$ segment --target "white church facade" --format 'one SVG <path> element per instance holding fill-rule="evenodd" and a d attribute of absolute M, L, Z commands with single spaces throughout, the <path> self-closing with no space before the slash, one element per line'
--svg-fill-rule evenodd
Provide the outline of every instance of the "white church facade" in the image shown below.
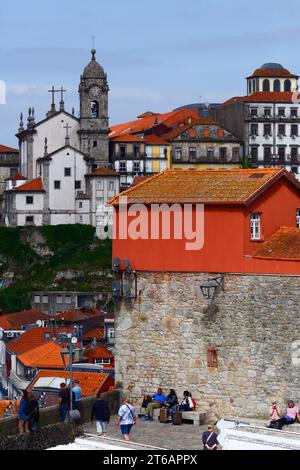
<path fill-rule="evenodd" d="M 102 68 L 96 61 L 95 56 L 96 51 L 92 49 L 92 59 L 82 74 L 79 87 L 80 101 L 80 114 L 77 119 L 73 110 L 71 114 L 65 110 L 64 89 L 56 90 L 52 87 L 52 104 L 44 120 L 35 123 L 34 109 L 29 109 L 26 129 L 24 126 L 22 114 L 17 135 L 20 149 L 20 164 L 19 173 L 6 181 L 6 190 L 4 196 L 4 218 L 6 226 L 28 225 L 91 224 L 97 227 L 97 233 L 111 218 L 111 209 L 106 206 L 106 201 L 119 192 L 119 174 L 110 168 L 109 157 L 108 85 L 107 77 Z M 59 110 L 56 110 L 55 99 L 55 92 L 61 93 Z"/>

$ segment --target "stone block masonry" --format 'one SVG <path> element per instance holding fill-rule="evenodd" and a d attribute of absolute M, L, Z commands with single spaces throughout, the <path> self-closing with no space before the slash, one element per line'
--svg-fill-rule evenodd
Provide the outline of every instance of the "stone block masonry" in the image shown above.
<path fill-rule="evenodd" d="M 137 272 L 139 299 L 131 304 L 122 303 L 116 311 L 116 381 L 135 402 L 140 404 L 142 394 L 155 391 L 159 385 L 165 390 L 174 387 L 179 397 L 185 389 L 190 390 L 198 405 L 209 410 L 212 419 L 219 416 L 228 418 L 245 417 L 268 417 L 268 404 L 274 396 L 283 407 L 287 399 L 300 400 L 300 276 L 225 274 L 225 289 L 216 297 L 213 315 L 205 310 L 209 302 L 201 293 L 200 283 L 216 275 L 201 273 L 177 273 Z M 210 348 L 217 348 L 217 367 L 208 367 L 208 352 Z"/>

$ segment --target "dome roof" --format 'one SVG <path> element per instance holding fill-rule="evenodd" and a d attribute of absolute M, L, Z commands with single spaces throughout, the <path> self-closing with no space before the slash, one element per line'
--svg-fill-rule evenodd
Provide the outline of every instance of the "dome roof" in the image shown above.
<path fill-rule="evenodd" d="M 96 61 L 96 50 L 92 48 L 91 54 L 92 52 L 92 59 L 90 63 L 86 66 L 83 73 L 83 77 L 86 78 L 98 78 L 104 76 L 105 76 L 104 70 L 100 64 Z"/>
<path fill-rule="evenodd" d="M 259 68 L 265 70 L 267 69 L 272 70 L 284 69 L 284 68 L 281 64 L 277 63 L 266 63 L 264 64 Z"/>

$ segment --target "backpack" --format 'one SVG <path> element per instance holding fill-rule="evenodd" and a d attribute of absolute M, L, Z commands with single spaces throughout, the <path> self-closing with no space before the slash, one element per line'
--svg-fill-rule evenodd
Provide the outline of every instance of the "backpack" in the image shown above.
<path fill-rule="evenodd" d="M 192 398 L 192 400 L 194 411 L 196 408 L 196 403 L 195 399 Z"/>

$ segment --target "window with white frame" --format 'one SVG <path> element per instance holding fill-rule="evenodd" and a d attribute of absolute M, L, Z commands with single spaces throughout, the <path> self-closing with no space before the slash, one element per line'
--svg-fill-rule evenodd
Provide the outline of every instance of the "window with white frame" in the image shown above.
<path fill-rule="evenodd" d="M 300 208 L 296 209 L 296 227 L 299 228 L 300 228 Z"/>
<path fill-rule="evenodd" d="M 115 182 L 113 181 L 109 181 L 108 184 L 108 189 L 112 191 L 113 190 L 115 190 Z"/>
<path fill-rule="evenodd" d="M 48 303 L 48 296 L 44 295 L 42 298 L 42 303 Z"/>
<path fill-rule="evenodd" d="M 97 190 L 102 190 L 103 188 L 103 181 L 102 180 L 98 180 L 97 183 Z"/>
<path fill-rule="evenodd" d="M 56 301 L 58 304 L 62 304 L 63 303 L 63 299 L 62 295 L 58 295 L 57 294 Z"/>
<path fill-rule="evenodd" d="M 115 338 L 115 329 L 113 328 L 108 328 L 108 338 L 111 339 Z"/>
<path fill-rule="evenodd" d="M 95 364 L 110 364 L 111 361 L 110 358 L 97 358 L 99 359 L 95 359 Z"/>
<path fill-rule="evenodd" d="M 34 295 L 34 303 L 40 303 L 40 295 Z"/>
<path fill-rule="evenodd" d="M 71 296 L 66 295 L 65 298 L 65 303 L 67 304 L 71 304 Z"/>
<path fill-rule="evenodd" d="M 251 240 L 260 240 L 261 238 L 261 214 L 259 213 L 251 213 L 250 217 L 251 225 Z"/>

